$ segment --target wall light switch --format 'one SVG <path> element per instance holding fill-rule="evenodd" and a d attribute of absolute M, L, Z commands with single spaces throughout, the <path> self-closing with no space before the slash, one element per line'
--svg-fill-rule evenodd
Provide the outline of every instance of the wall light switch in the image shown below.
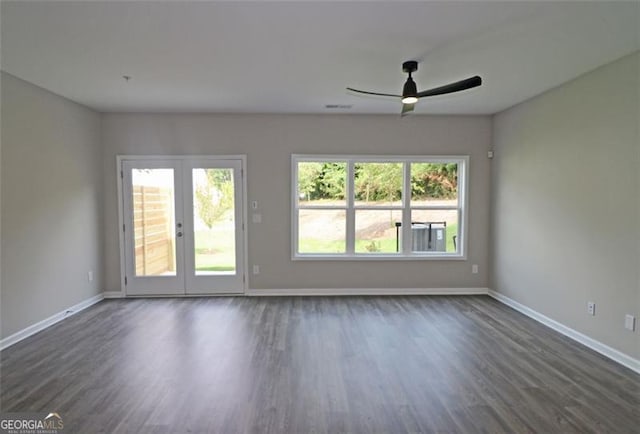
<path fill-rule="evenodd" d="M 252 209 L 256 210 L 257 208 L 258 210 L 258 201 L 252 201 Z"/>
<path fill-rule="evenodd" d="M 595 315 L 595 303 L 593 302 L 588 302 L 587 305 L 587 309 L 589 314 L 591 315 Z"/>
<path fill-rule="evenodd" d="M 261 214 L 253 214 L 252 217 L 252 222 L 255 223 L 261 223 L 262 221 Z"/>
<path fill-rule="evenodd" d="M 625 314 L 625 327 L 627 330 L 634 331 L 635 329 L 635 317 L 632 315 L 627 314 L 626 316 Z"/>
<path fill-rule="evenodd" d="M 473 264 L 472 267 L 472 272 L 473 274 L 477 274 L 478 272 L 478 266 L 477 264 Z"/>
<path fill-rule="evenodd" d="M 92 282 L 94 277 L 93 274 L 93 270 L 92 272 L 91 270 L 87 272 L 87 277 L 89 282 Z"/>
<path fill-rule="evenodd" d="M 253 270 L 252 270 L 254 275 L 256 275 L 260 274 L 260 266 L 258 265 L 253 265 Z"/>

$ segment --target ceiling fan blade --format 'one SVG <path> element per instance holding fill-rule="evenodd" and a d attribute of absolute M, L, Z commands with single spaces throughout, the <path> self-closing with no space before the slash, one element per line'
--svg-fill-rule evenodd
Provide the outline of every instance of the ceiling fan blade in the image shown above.
<path fill-rule="evenodd" d="M 410 112 L 411 112 L 414 110 L 415 104 L 403 104 L 402 107 L 401 113 L 401 117 L 404 116 Z"/>
<path fill-rule="evenodd" d="M 468 89 L 482 85 L 482 80 L 480 76 L 475 76 L 470 78 L 456 82 L 452 83 L 439 87 L 420 92 L 416 96 L 419 98 L 438 95 L 446 94 L 460 91 Z"/>
<path fill-rule="evenodd" d="M 347 87 L 346 90 L 354 92 L 368 95 L 383 96 L 394 97 L 401 98 L 401 95 L 388 94 L 382 93 L 378 93 L 366 91 L 359 90 Z"/>

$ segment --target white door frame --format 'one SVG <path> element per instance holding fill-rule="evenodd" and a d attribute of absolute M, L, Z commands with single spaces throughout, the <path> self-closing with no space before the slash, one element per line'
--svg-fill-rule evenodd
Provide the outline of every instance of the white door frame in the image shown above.
<path fill-rule="evenodd" d="M 243 291 L 246 295 L 248 288 L 248 253 L 247 220 L 248 211 L 247 190 L 247 185 L 246 154 L 222 155 L 124 155 L 116 155 L 117 202 L 118 206 L 118 219 L 120 270 L 120 292 L 109 292 L 109 296 L 113 298 L 138 297 L 136 296 L 127 296 L 126 292 L 125 235 L 124 229 L 126 219 L 124 213 L 123 176 L 122 165 L 123 161 L 132 160 L 176 160 L 181 161 L 191 159 L 241 160 L 241 175 L 242 185 L 241 198 L 243 210 L 242 211 L 242 222 L 240 222 L 242 228 L 243 248 Z M 180 297 L 203 296 L 202 294 L 197 295 L 187 294 L 173 295 L 169 297 Z"/>

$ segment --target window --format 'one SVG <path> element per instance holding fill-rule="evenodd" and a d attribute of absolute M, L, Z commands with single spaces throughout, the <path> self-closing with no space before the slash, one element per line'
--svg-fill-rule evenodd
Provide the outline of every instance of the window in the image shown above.
<path fill-rule="evenodd" d="M 439 157 L 417 156 L 408 157 L 386 156 L 364 156 L 292 155 L 292 259 L 464 259 L 465 246 L 466 192 L 466 176 L 468 168 L 468 156 Z"/>

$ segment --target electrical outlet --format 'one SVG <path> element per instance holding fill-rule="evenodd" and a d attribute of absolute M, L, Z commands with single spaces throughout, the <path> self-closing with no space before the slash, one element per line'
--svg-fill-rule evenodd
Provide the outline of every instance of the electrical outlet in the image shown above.
<path fill-rule="evenodd" d="M 625 329 L 632 331 L 636 330 L 635 329 L 635 317 L 632 315 L 627 314 L 626 316 L 625 314 Z"/>
<path fill-rule="evenodd" d="M 478 272 L 478 266 L 477 264 L 473 264 L 472 267 L 472 272 L 473 274 L 477 274 Z"/>
<path fill-rule="evenodd" d="M 87 273 L 87 277 L 89 282 L 92 282 L 94 277 L 93 275 L 93 271 L 89 270 Z"/>
<path fill-rule="evenodd" d="M 254 275 L 256 275 L 260 274 L 260 266 L 258 265 L 253 265 L 253 270 L 252 270 Z"/>
<path fill-rule="evenodd" d="M 595 316 L 595 309 L 596 307 L 594 302 L 588 302 L 587 305 L 587 310 L 590 315 Z"/>

